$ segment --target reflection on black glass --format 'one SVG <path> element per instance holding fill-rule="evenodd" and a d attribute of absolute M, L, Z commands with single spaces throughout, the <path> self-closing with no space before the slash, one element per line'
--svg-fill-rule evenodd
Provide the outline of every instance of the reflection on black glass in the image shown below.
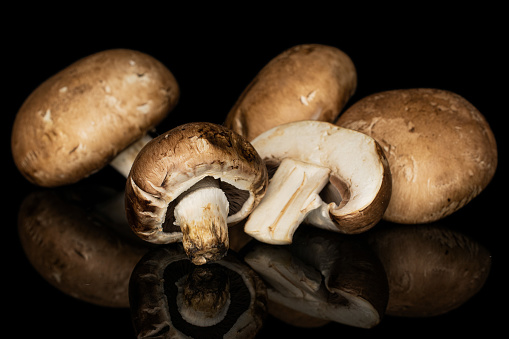
<path fill-rule="evenodd" d="M 84 301 L 103 306 L 114 307 L 128 307 L 128 282 L 133 268 L 149 247 L 128 233 L 129 229 L 116 208 L 107 208 L 117 203 L 124 194 L 97 187 L 84 189 L 77 189 L 43 190 L 29 194 L 21 204 L 18 217 L 18 228 L 21 245 L 29 261 L 40 275 L 51 284 L 64 293 Z"/>
<path fill-rule="evenodd" d="M 224 338 L 253 338 L 261 328 L 266 314 L 266 289 L 260 278 L 231 251 L 222 260 L 197 266 L 191 263 L 184 251 L 181 242 L 162 246 L 148 252 L 140 261 L 132 273 L 130 285 L 130 299 L 133 324 L 138 338 L 160 337 L 171 338 Z"/>
<path fill-rule="evenodd" d="M 462 305 L 480 290 L 488 277 L 491 265 L 491 257 L 489 251 L 474 239 L 448 227 L 443 222 L 424 225 L 382 225 L 369 233 L 369 242 L 385 267 L 390 287 L 390 296 L 386 312 L 387 315 L 407 317 L 426 317 L 444 314 Z"/>
<path fill-rule="evenodd" d="M 380 261 L 360 238 L 333 233 L 302 225 L 295 234 L 292 245 L 282 246 L 274 246 L 256 242 L 249 245 L 251 248 L 246 251 L 245 260 L 266 281 L 269 301 L 269 313 L 282 320 L 297 326 L 319 326 L 331 321 L 362 328 L 371 328 L 379 323 L 383 315 L 388 300 L 388 289 L 386 276 Z"/>

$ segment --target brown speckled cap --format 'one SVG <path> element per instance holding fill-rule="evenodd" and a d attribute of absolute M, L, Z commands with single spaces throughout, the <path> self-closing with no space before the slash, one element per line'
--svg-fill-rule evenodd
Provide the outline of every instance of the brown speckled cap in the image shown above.
<path fill-rule="evenodd" d="M 373 94 L 360 100 L 344 112 L 337 121 L 338 125 L 362 132 L 374 138 L 382 147 L 388 159 L 393 180 L 391 200 L 384 216 L 386 220 L 402 223 L 423 223 L 435 221 L 452 213 L 468 203 L 487 186 L 494 174 L 497 166 L 497 148 L 494 136 L 484 116 L 469 102 L 459 95 L 445 90 L 420 88 L 395 90 Z"/>
<path fill-rule="evenodd" d="M 96 53 L 77 61 L 45 81 L 30 94 L 20 108 L 16 116 L 12 131 L 11 147 L 15 164 L 23 175 L 30 181 L 41 186 L 58 186 L 73 183 L 89 175 L 105 166 L 119 153 L 146 133 L 165 118 L 178 101 L 179 95 L 179 87 L 172 73 L 160 62 L 151 56 L 137 51 L 125 49 L 114 49 Z"/>

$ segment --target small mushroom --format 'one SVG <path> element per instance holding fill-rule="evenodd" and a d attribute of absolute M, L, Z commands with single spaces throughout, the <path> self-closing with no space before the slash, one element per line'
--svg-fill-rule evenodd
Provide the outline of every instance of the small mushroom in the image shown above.
<path fill-rule="evenodd" d="M 335 47 L 318 44 L 305 44 L 292 47 L 277 56 L 264 66 L 242 93 L 228 114 L 224 124 L 250 141 L 263 132 L 280 124 L 302 120 L 315 120 L 331 122 L 335 121 L 338 115 L 349 99 L 354 93 L 357 85 L 357 75 L 355 67 L 349 56 Z"/>
<path fill-rule="evenodd" d="M 356 130 L 366 134 L 378 141 L 384 150 L 390 165 L 392 177 L 392 197 L 384 217 L 388 221 L 406 224 L 426 223 L 438 220 L 460 209 L 480 193 L 492 179 L 497 166 L 497 148 L 495 138 L 485 118 L 474 106 L 461 96 L 445 90 L 417 88 L 386 91 L 370 95 L 355 103 L 340 116 L 337 122 L 339 126 Z"/>
<path fill-rule="evenodd" d="M 103 217 L 94 211 L 92 204 L 85 203 L 83 191 L 73 186 L 73 191 L 49 190 L 32 192 L 23 201 L 20 207 L 18 217 L 18 231 L 22 247 L 29 261 L 37 272 L 49 283 L 64 293 L 82 301 L 102 306 L 125 308 L 129 307 L 128 292 L 128 285 L 131 273 L 137 263 L 149 248 L 148 244 L 135 237 L 124 236 L 108 223 L 103 222 Z M 120 193 L 94 187 L 93 191 L 94 195 L 95 205 L 99 205 Z M 127 228 L 125 221 L 118 228 Z"/>
<path fill-rule="evenodd" d="M 220 259 L 228 251 L 228 226 L 232 226 L 247 217 L 263 197 L 268 181 L 266 168 L 255 149 L 243 138 L 229 129 L 216 124 L 194 122 L 177 127 L 155 138 L 142 149 L 133 165 L 126 184 L 126 212 L 129 223 L 134 232 L 144 240 L 155 243 L 169 243 L 182 241 L 186 252 L 195 264 L 202 264 L 206 262 Z"/>
<path fill-rule="evenodd" d="M 126 49 L 113 49 L 96 53 L 77 61 L 45 81 L 30 94 L 19 109 L 12 127 L 11 148 L 15 164 L 19 170 L 30 182 L 42 186 L 53 187 L 74 183 L 110 164 L 126 177 L 137 152 L 150 138 L 147 134 L 152 128 L 162 121 L 177 103 L 179 96 L 179 87 L 173 75 L 162 63 L 145 53 Z"/>
<path fill-rule="evenodd" d="M 262 326 L 266 315 L 266 291 L 264 283 L 251 268 L 239 260 L 233 252 L 213 263 L 197 266 L 193 265 L 184 251 L 181 243 L 159 246 L 145 255 L 136 266 L 131 277 L 129 290 L 132 319 L 137 338 L 253 338 Z"/>
<path fill-rule="evenodd" d="M 245 232 L 257 240 L 272 244 L 291 244 L 293 234 L 298 226 L 304 221 L 315 226 L 337 232 L 352 234 L 360 233 L 374 226 L 382 217 L 390 198 L 391 190 L 391 178 L 388 163 L 378 143 L 372 138 L 355 131 L 339 127 L 327 122 L 311 121 L 301 121 L 280 125 L 263 133 L 253 140 L 252 144 L 266 163 L 269 171 L 275 166 L 277 169 L 271 179 L 265 196 L 259 205 L 251 214 L 245 225 Z"/>
<path fill-rule="evenodd" d="M 370 231 L 368 239 L 371 246 L 383 264 L 387 275 L 389 286 L 389 297 L 386 315 L 405 317 L 427 317 L 441 315 L 456 309 L 465 303 L 483 287 L 489 275 L 491 264 L 490 251 L 474 239 L 444 225 L 434 223 L 426 226 L 418 225 L 387 225 Z"/>
<path fill-rule="evenodd" d="M 293 244 L 285 246 L 274 246 L 258 242 L 252 244 L 243 259 L 259 274 L 266 283 L 269 302 L 269 314 L 288 321 L 288 314 L 279 315 L 280 307 L 291 310 L 300 317 L 304 314 L 313 318 L 316 326 L 323 325 L 325 320 L 362 328 L 371 328 L 379 324 L 384 314 L 389 294 L 387 279 L 382 264 L 364 240 L 350 236 L 334 233 L 304 225 L 296 231 Z"/>

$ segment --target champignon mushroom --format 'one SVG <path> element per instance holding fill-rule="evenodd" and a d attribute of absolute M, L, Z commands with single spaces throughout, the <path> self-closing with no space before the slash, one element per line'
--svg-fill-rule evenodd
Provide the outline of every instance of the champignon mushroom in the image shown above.
<path fill-rule="evenodd" d="M 458 210 L 480 193 L 490 182 L 497 166 L 497 149 L 494 136 L 484 116 L 470 103 L 461 96 L 445 90 L 417 88 L 386 91 L 365 97 L 353 105 L 340 116 L 337 122 L 339 126 L 356 130 L 366 134 L 377 140 L 385 151 L 391 170 L 393 187 L 391 201 L 384 216 L 386 220 L 403 224 L 426 223 L 438 220 Z"/>
<path fill-rule="evenodd" d="M 264 195 L 268 180 L 266 168 L 255 149 L 243 138 L 229 129 L 216 124 L 195 122 L 179 126 L 155 138 L 142 149 L 133 165 L 126 184 L 126 211 L 129 222 L 134 232 L 144 240 L 155 243 L 167 243 L 182 241 L 186 252 L 195 264 L 202 264 L 206 262 L 220 259 L 228 251 L 228 225 L 233 225 L 248 216 Z"/>
<path fill-rule="evenodd" d="M 74 183 L 110 164 L 126 177 L 137 152 L 150 139 L 146 133 L 162 121 L 177 103 L 179 96 L 179 87 L 172 73 L 160 62 L 151 56 L 141 52 L 125 49 L 113 49 L 96 53 L 77 61 L 48 79 L 35 89 L 28 97 L 18 111 L 12 129 L 11 146 L 14 162 L 21 173 L 32 183 L 42 186 L 52 187 Z"/>
<path fill-rule="evenodd" d="M 374 251 L 380 259 L 386 271 L 389 285 L 389 297 L 386 314 L 391 316 L 412 317 L 427 317 L 441 315 L 456 309 L 465 303 L 483 287 L 489 275 L 491 264 L 491 258 L 489 250 L 476 240 L 444 225 L 434 223 L 423 227 L 419 225 L 388 225 L 372 230 L 369 234 L 368 240 Z"/>
<path fill-rule="evenodd" d="M 358 132 L 336 126 L 330 123 L 314 121 L 301 121 L 280 125 L 263 133 L 253 140 L 252 144 L 266 163 L 268 168 L 278 167 L 271 179 L 265 196 L 249 217 L 245 225 L 245 232 L 259 241 L 274 244 L 291 244 L 293 234 L 300 223 L 304 221 L 318 227 L 338 232 L 352 234 L 362 232 L 374 226 L 382 217 L 390 198 L 391 184 L 389 166 L 379 145 L 374 139 Z"/>
<path fill-rule="evenodd" d="M 250 141 L 263 132 L 280 124 L 302 120 L 315 120 L 333 122 L 355 91 L 357 84 L 357 75 L 355 67 L 349 56 L 342 51 L 334 47 L 320 44 L 305 44 L 292 47 L 277 56 L 264 66 L 243 92 L 228 114 L 224 124 Z"/>
<path fill-rule="evenodd" d="M 304 225 L 296 231 L 293 244 L 286 246 L 276 246 L 255 242 L 244 257 L 245 262 L 253 268 L 266 283 L 268 298 L 272 305 L 276 304 L 321 320 L 326 320 L 361 328 L 372 328 L 380 322 L 384 314 L 389 294 L 387 279 L 382 264 L 364 240 L 355 237 L 326 231 Z M 279 318 L 278 309 L 269 307 L 269 313 Z"/>
<path fill-rule="evenodd" d="M 231 251 L 224 257 L 216 262 L 198 266 L 193 265 L 186 255 L 181 243 L 159 246 L 145 255 L 135 268 L 131 277 L 129 292 L 132 318 L 137 338 L 253 338 L 262 326 L 266 315 L 266 289 L 262 281 L 250 267 L 240 261 Z"/>
<path fill-rule="evenodd" d="M 53 286 L 64 293 L 80 300 L 100 306 L 125 308 L 129 307 L 128 292 L 128 285 L 131 273 L 137 263 L 149 248 L 148 244 L 135 237 L 124 236 L 109 224 L 102 222 L 102 218 L 82 200 L 83 192 L 74 186 L 72 191 L 50 190 L 32 192 L 23 201 L 20 207 L 18 217 L 18 231 L 22 247 L 29 261 L 38 273 Z M 118 193 L 103 189 L 94 189 L 94 198 L 98 205 Z M 125 221 L 120 227 L 127 228 Z"/>

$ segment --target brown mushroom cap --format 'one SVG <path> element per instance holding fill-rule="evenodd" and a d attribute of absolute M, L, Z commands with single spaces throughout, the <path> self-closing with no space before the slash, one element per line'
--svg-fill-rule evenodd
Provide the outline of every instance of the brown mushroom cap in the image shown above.
<path fill-rule="evenodd" d="M 452 213 L 468 203 L 486 187 L 493 177 L 497 164 L 497 149 L 494 136 L 485 118 L 473 105 L 459 95 L 444 90 L 432 89 L 403 89 L 377 93 L 364 98 L 350 107 L 338 118 L 337 125 L 359 131 L 371 136 L 382 146 L 388 159 L 392 176 L 392 197 L 383 219 L 400 223 L 423 223 L 435 221 Z"/>
<path fill-rule="evenodd" d="M 220 187 L 225 193 L 230 205 L 227 223 L 233 225 L 246 217 L 262 198 L 268 183 L 267 171 L 263 162 L 252 145 L 236 133 L 222 126 L 210 123 L 193 122 L 177 127 L 155 138 L 141 150 L 132 167 L 126 183 L 126 211 L 131 229 L 144 240 L 156 243 L 168 243 L 182 240 L 181 228 L 173 226 L 173 210 L 179 196 L 200 181 L 207 177 L 220 179 Z"/>
<path fill-rule="evenodd" d="M 70 199 L 67 193 L 52 191 L 33 192 L 25 198 L 20 207 L 18 221 L 18 229 L 21 245 L 28 259 L 38 273 L 52 285 L 64 293 L 80 300 L 98 305 L 112 307 L 129 307 L 128 286 L 130 275 L 136 264 L 147 251 L 148 246 L 135 238 L 131 239 L 123 236 L 108 225 L 103 223 L 88 210 Z"/>
<path fill-rule="evenodd" d="M 146 54 L 136 51 L 124 49 L 116 49 L 99 52 L 77 61 L 45 81 L 30 94 L 18 112 L 13 125 L 11 144 L 14 160 L 19 170 L 29 181 L 42 186 L 56 186 L 73 183 L 89 175 L 107 165 L 116 155 L 141 137 L 161 121 L 176 104 L 179 96 L 179 87 L 173 75 L 161 62 Z"/>
<path fill-rule="evenodd" d="M 250 141 L 263 132 L 278 125 L 289 122 L 303 120 L 315 120 L 333 122 L 348 100 L 354 94 L 357 84 L 357 75 L 355 67 L 351 59 L 343 51 L 331 46 L 316 44 L 306 44 L 295 46 L 285 51 L 273 59 L 260 71 L 243 92 L 228 114 L 224 125 L 245 137 Z"/>
<path fill-rule="evenodd" d="M 425 227 L 418 225 L 399 225 L 392 227 L 380 227 L 369 233 L 369 241 L 373 249 L 383 264 L 388 277 L 389 287 L 389 299 L 386 312 L 387 315 L 407 317 L 425 317 L 434 316 L 446 313 L 461 306 L 481 289 L 489 275 L 491 264 L 491 258 L 490 253 L 484 246 L 473 239 L 459 232 L 440 225 L 430 224 Z"/>

